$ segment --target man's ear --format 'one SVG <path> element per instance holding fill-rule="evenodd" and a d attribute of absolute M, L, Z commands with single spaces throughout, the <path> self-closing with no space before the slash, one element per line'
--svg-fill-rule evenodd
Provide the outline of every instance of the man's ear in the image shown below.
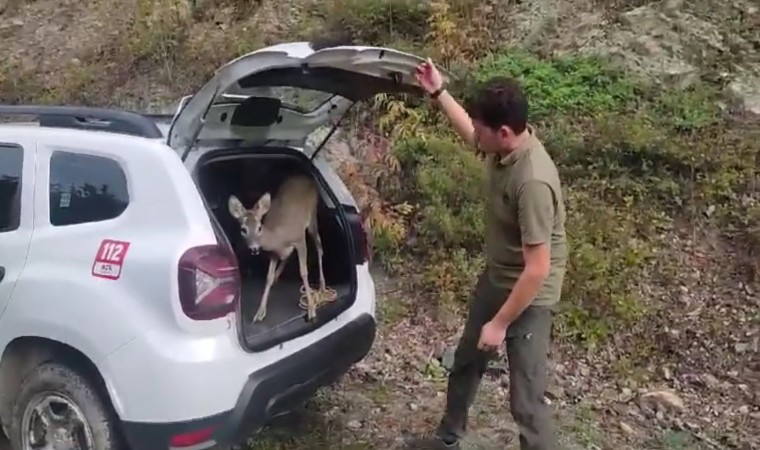
<path fill-rule="evenodd" d="M 245 208 L 236 196 L 232 195 L 228 201 L 228 209 L 230 213 L 235 219 L 239 220 L 243 218 L 246 212 Z"/>
<path fill-rule="evenodd" d="M 265 215 L 269 210 L 271 206 L 271 196 L 269 193 L 265 193 L 257 202 L 254 208 L 256 214 L 259 219 Z"/>
<path fill-rule="evenodd" d="M 515 134 L 511 128 L 505 125 L 504 125 L 500 127 L 499 127 L 497 131 L 498 137 L 505 140 L 515 135 Z"/>

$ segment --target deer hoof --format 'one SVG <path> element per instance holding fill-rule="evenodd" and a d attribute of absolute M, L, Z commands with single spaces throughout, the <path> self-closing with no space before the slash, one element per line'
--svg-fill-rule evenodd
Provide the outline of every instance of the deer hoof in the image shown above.
<path fill-rule="evenodd" d="M 253 322 L 258 322 L 263 321 L 266 315 L 266 310 L 262 309 L 259 309 L 254 317 Z"/>

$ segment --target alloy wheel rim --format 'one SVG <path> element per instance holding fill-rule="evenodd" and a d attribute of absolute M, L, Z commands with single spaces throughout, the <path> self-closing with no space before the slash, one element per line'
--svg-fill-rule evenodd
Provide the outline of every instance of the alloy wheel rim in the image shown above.
<path fill-rule="evenodd" d="M 25 408 L 22 420 L 22 433 L 21 437 L 23 450 L 93 450 L 93 433 L 80 407 L 68 397 L 59 393 L 46 392 L 35 395 Z"/>

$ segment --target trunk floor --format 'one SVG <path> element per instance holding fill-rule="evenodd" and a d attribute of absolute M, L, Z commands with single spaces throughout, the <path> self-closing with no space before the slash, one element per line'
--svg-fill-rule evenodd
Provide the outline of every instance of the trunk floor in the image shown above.
<path fill-rule="evenodd" d="M 274 283 L 270 291 L 265 320 L 253 323 L 253 318 L 258 309 L 266 282 L 266 279 L 244 279 L 242 284 L 243 320 L 243 327 L 246 341 L 260 337 L 259 335 L 299 325 L 306 321 L 307 311 L 299 306 L 301 294 L 300 290 L 302 284 L 301 280 L 291 280 L 283 278 Z M 350 295 L 350 284 L 332 285 L 328 283 L 327 286 L 335 290 L 337 294 L 336 301 L 317 308 L 317 314 L 323 309 L 335 304 L 343 298 Z M 312 285 L 313 290 L 319 285 Z"/>

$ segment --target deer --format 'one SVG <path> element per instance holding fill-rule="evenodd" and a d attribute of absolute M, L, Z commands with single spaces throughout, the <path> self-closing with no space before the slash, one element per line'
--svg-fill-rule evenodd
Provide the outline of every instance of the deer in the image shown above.
<path fill-rule="evenodd" d="M 248 247 L 253 254 L 259 254 L 261 250 L 269 252 L 270 258 L 265 287 L 259 307 L 253 321 L 261 321 L 266 317 L 267 301 L 273 284 L 277 281 L 293 251 L 297 253 L 299 264 L 299 269 L 308 303 L 307 318 L 311 322 L 316 316 L 316 305 L 313 293 L 308 280 L 306 233 L 310 234 L 314 241 L 318 256 L 320 289 L 325 292 L 326 286 L 323 269 L 323 249 L 317 225 L 318 192 L 315 182 L 309 177 L 302 175 L 295 175 L 287 178 L 282 184 L 273 199 L 269 192 L 264 193 L 251 209 L 246 209 L 236 196 L 230 195 L 228 202 L 229 213 L 240 223 L 241 233 Z"/>

